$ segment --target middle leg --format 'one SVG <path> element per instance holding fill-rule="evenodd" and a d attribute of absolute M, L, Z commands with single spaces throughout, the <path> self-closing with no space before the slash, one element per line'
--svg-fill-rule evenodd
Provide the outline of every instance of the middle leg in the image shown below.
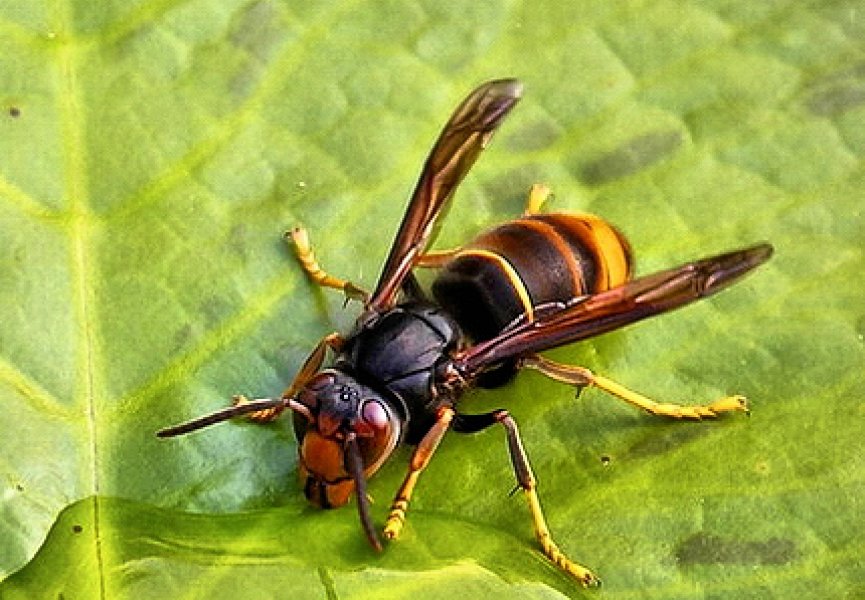
<path fill-rule="evenodd" d="M 329 349 L 337 352 L 342 345 L 343 339 L 339 334 L 334 332 L 320 340 L 303 364 L 289 387 L 282 393 L 281 398 L 286 399 L 294 398 L 307 382 L 319 371 Z M 277 418 L 287 406 L 281 405 L 275 407 L 249 413 L 246 417 L 252 421 L 260 423 L 267 423 Z M 245 395 L 234 395 L 233 400 L 234 407 L 251 402 Z"/>
<path fill-rule="evenodd" d="M 456 257 L 463 248 L 460 247 L 443 250 L 430 250 L 419 256 L 417 260 L 416 266 L 423 268 L 441 268 Z M 544 204 L 551 194 L 550 188 L 544 184 L 538 184 L 533 185 L 529 193 L 526 206 L 523 215 L 530 216 L 539 213 L 543 204 Z"/>

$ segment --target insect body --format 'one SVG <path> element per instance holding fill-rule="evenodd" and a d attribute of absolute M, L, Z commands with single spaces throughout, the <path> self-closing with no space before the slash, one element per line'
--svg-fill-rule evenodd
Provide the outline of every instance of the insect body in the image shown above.
<path fill-rule="evenodd" d="M 586 369 L 557 363 L 536 354 L 541 351 L 585 339 L 719 292 L 770 257 L 771 245 L 760 244 L 633 279 L 631 253 L 624 236 L 600 218 L 576 213 L 540 214 L 540 207 L 548 192 L 541 186 L 533 187 L 525 216 L 487 231 L 462 248 L 440 252 L 427 251 L 436 222 L 458 185 L 505 116 L 520 99 L 522 88 L 516 80 L 497 80 L 481 85 L 461 103 L 444 128 L 427 161 L 374 290 L 369 293 L 350 282 L 330 276 L 317 264 L 304 229 L 291 231 L 298 258 L 309 276 L 322 286 L 338 288 L 365 305 L 352 331 L 344 336 L 334 333 L 322 338 L 281 398 L 249 400 L 239 396 L 234 406 L 157 433 L 162 437 L 178 435 L 243 414 L 263 422 L 291 409 L 299 445 L 299 468 L 306 497 L 319 507 L 339 507 L 355 496 L 365 535 L 376 549 L 382 548 L 370 514 L 365 484 L 401 442 L 415 445 L 407 475 L 392 504 L 383 534 L 391 540 L 399 535 L 416 482 L 447 431 L 475 432 L 500 423 L 504 428 L 514 472 L 528 502 L 537 538 L 546 557 L 587 586 L 599 582 L 591 571 L 566 557 L 553 541 L 540 507 L 535 480 L 514 419 L 503 409 L 472 415 L 457 412 L 459 396 L 473 385 L 500 386 L 520 367 L 532 368 L 552 378 L 577 387 L 594 386 L 656 415 L 697 419 L 748 409 L 743 396 L 731 396 L 701 407 L 658 403 Z M 415 280 L 413 268 L 439 267 L 430 300 Z M 329 351 L 334 355 L 329 367 L 323 368 Z"/>
<path fill-rule="evenodd" d="M 624 237 L 612 226 L 595 216 L 575 213 L 536 214 L 548 193 L 546 186 L 535 185 L 532 190 L 525 216 L 491 229 L 448 257 L 432 285 L 432 292 L 437 302 L 459 322 L 468 336 L 476 342 L 494 338 L 520 315 L 530 321 L 534 319 L 535 307 L 558 303 L 610 289 L 626 282 L 631 277 L 632 265 L 630 249 Z M 511 361 L 498 369 L 484 374 L 480 380 L 481 384 L 493 385 L 505 381 L 515 372 Z"/>

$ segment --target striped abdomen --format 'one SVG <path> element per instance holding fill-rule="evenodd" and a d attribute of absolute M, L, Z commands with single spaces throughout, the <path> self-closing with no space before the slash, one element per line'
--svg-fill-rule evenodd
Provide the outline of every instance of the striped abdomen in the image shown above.
<path fill-rule="evenodd" d="M 522 313 L 533 319 L 533 307 L 550 302 L 566 301 L 576 296 L 602 291 L 622 284 L 631 277 L 631 253 L 627 242 L 622 235 L 609 224 L 596 216 L 577 213 L 557 213 L 532 215 L 511 221 L 487 231 L 459 250 L 455 257 L 444 266 L 433 283 L 432 290 L 437 301 L 451 314 L 474 342 L 492 338 Z"/>

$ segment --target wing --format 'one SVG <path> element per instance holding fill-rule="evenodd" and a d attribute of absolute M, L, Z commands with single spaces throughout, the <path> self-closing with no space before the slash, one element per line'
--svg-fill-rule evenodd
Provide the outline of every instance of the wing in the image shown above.
<path fill-rule="evenodd" d="M 764 243 L 747 248 L 707 258 L 629 281 L 621 286 L 593 295 L 579 297 L 566 304 L 559 303 L 538 307 L 534 321 L 517 321 L 496 337 L 469 348 L 456 356 L 452 365 L 466 378 L 471 379 L 489 367 L 505 360 L 538 352 L 592 337 L 649 317 L 672 310 L 721 291 L 767 260 L 774 250 L 771 245 Z"/>
<path fill-rule="evenodd" d="M 500 124 L 522 95 L 522 84 L 514 79 L 502 79 L 484 83 L 469 94 L 457 108 L 443 129 L 426 162 L 380 276 L 378 283 L 367 304 L 370 309 L 381 311 L 393 306 L 402 283 L 429 242 L 435 228 L 436 219 L 442 212 L 454 190 L 469 170 Z"/>

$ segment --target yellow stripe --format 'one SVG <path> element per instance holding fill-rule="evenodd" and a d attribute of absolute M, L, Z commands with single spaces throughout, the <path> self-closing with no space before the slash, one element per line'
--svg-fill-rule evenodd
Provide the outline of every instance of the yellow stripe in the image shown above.
<path fill-rule="evenodd" d="M 494 262 L 504 271 L 521 302 L 528 321 L 534 321 L 533 304 L 526 288 L 522 280 L 512 264 L 503 257 L 497 253 L 481 249 L 471 248 L 457 252 L 456 258 L 467 256 L 475 256 L 488 259 Z"/>
<path fill-rule="evenodd" d="M 630 272 L 627 255 L 619 235 L 608 222 L 594 215 L 583 213 L 576 213 L 572 215 L 585 224 L 589 230 L 591 237 L 588 241 L 594 245 L 596 250 L 598 272 L 597 277 L 597 284 L 601 287 L 596 291 L 600 291 L 618 286 L 627 281 Z"/>

